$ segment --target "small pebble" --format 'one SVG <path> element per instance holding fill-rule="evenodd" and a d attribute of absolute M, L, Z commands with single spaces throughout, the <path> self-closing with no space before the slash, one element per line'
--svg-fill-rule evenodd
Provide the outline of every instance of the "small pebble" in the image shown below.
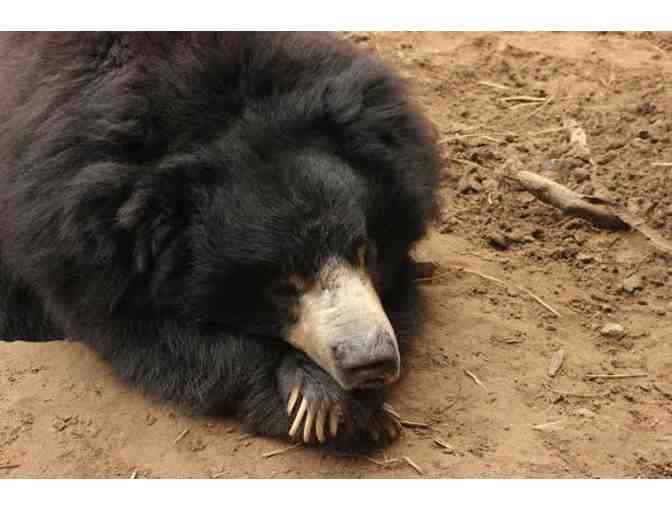
<path fill-rule="evenodd" d="M 627 278 L 623 282 L 623 290 L 627 292 L 633 294 L 636 290 L 640 290 L 643 288 L 641 276 L 635 274 Z"/>
<path fill-rule="evenodd" d="M 614 323 L 606 323 L 600 330 L 600 334 L 606 337 L 617 339 L 622 338 L 625 334 L 625 329 L 620 324 Z"/>
<path fill-rule="evenodd" d="M 596 413 L 586 408 L 579 408 L 574 411 L 574 415 L 580 416 L 586 418 L 593 418 L 598 417 Z"/>

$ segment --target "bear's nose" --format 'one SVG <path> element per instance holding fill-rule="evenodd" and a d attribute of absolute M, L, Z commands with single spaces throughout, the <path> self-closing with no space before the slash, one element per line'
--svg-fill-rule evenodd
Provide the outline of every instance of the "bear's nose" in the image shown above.
<path fill-rule="evenodd" d="M 376 388 L 396 382 L 399 378 L 400 360 L 396 339 L 384 329 L 376 329 L 367 334 L 340 342 L 334 348 L 335 362 L 344 383 L 350 388 Z"/>

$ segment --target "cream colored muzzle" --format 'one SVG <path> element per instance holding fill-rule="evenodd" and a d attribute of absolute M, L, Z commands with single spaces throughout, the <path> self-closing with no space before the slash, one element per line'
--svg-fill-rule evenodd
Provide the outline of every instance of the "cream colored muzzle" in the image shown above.
<path fill-rule="evenodd" d="M 369 276 L 364 270 L 355 268 L 344 261 L 332 259 L 323 266 L 314 285 L 301 295 L 298 307 L 298 320 L 286 332 L 286 338 L 289 343 L 306 354 L 327 372 L 345 389 L 379 387 L 395 382 L 399 378 L 400 358 L 396 336 Z"/>

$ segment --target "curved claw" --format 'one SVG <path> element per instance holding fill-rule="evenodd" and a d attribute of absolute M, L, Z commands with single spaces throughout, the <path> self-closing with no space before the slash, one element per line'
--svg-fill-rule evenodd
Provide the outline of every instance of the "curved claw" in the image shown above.
<path fill-rule="evenodd" d="M 311 440 L 312 430 L 314 422 L 315 415 L 312 409 L 310 409 L 307 414 L 304 429 L 303 439 L 304 443 L 309 443 Z"/>
<path fill-rule="evenodd" d="M 326 429 L 328 425 L 328 434 L 334 439 L 337 435 L 342 416 L 342 410 L 338 404 L 332 405 L 320 405 L 315 412 L 315 406 L 309 404 L 308 400 L 303 396 L 289 431 L 289 437 L 295 437 L 303 427 L 302 439 L 304 443 L 310 443 L 313 437 L 313 429 L 316 440 L 321 444 L 326 442 L 327 438 Z M 382 439 L 386 438 L 393 441 L 402 435 L 403 429 L 400 416 L 389 404 L 385 403 L 377 414 L 372 419 L 369 425 L 369 433 L 374 442 L 378 442 Z M 292 391 L 288 400 L 287 411 L 290 417 L 301 395 L 298 385 Z"/>
<path fill-rule="evenodd" d="M 325 430 L 325 426 L 326 418 L 327 414 L 325 406 L 321 406 L 318 412 L 316 419 L 316 437 L 319 443 L 323 443 L 326 441 Z"/>
<path fill-rule="evenodd" d="M 301 400 L 289 430 L 289 436 L 294 437 L 298 435 L 300 430 L 303 429 L 302 437 L 303 443 L 310 443 L 313 437 L 313 429 L 316 440 L 321 444 L 327 441 L 327 431 L 332 438 L 337 437 L 342 411 L 339 405 L 320 405 L 315 412 L 315 406 L 309 404 L 308 400 L 300 394 L 300 386 L 296 386 L 292 390 L 288 399 L 287 412 L 290 417 L 297 406 L 297 402 Z"/>
<path fill-rule="evenodd" d="M 299 396 L 300 388 L 299 386 L 295 386 L 291 392 L 288 402 L 287 407 L 287 414 L 291 416 L 293 410 L 295 406 Z"/>
<path fill-rule="evenodd" d="M 289 436 L 294 437 L 298 431 L 301 423 L 306 412 L 307 408 L 307 402 L 305 398 L 302 401 L 298 411 L 295 418 L 289 431 Z"/>

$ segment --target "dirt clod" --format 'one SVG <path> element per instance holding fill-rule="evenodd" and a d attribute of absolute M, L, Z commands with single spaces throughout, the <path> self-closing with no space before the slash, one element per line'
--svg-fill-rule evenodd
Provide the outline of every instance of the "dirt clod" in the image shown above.
<path fill-rule="evenodd" d="M 492 233 L 488 237 L 488 243 L 494 248 L 498 250 L 505 250 L 509 248 L 510 244 L 509 238 L 505 234 L 501 232 L 497 231 Z"/>
<path fill-rule="evenodd" d="M 600 334 L 606 337 L 614 339 L 619 339 L 625 336 L 625 330 L 623 326 L 619 324 L 615 323 L 606 323 L 600 330 Z"/>
<path fill-rule="evenodd" d="M 623 290 L 626 292 L 631 294 L 638 290 L 640 290 L 643 288 L 642 279 L 639 275 L 635 274 L 627 278 L 623 281 Z"/>
<path fill-rule="evenodd" d="M 597 417 L 597 413 L 594 412 L 586 408 L 578 408 L 574 410 L 573 414 L 585 418 L 593 418 Z"/>

